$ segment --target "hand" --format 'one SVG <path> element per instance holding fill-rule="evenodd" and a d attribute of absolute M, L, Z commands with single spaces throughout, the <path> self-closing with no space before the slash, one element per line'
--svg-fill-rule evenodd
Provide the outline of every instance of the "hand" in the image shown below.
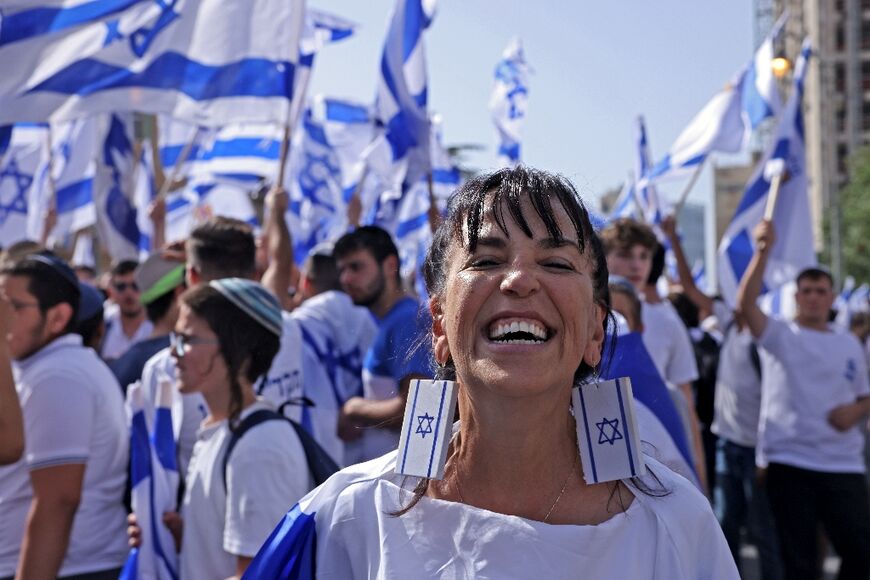
<path fill-rule="evenodd" d="M 289 205 L 289 195 L 283 187 L 277 185 L 273 185 L 268 192 L 265 198 L 265 204 L 271 215 L 271 212 L 277 212 L 281 215 L 287 212 Z"/>
<path fill-rule="evenodd" d="M 158 227 L 165 223 L 166 213 L 166 205 L 165 198 L 157 198 L 149 205 L 147 210 L 149 219 Z"/>
<path fill-rule="evenodd" d="M 857 424 L 863 414 L 863 404 L 859 402 L 839 406 L 830 411 L 827 418 L 830 425 L 840 432 L 847 431 Z"/>
<path fill-rule="evenodd" d="M 676 215 L 667 215 L 662 221 L 660 225 L 662 231 L 668 238 L 672 240 L 677 237 L 676 230 Z"/>
<path fill-rule="evenodd" d="M 354 194 L 348 202 L 347 211 L 348 223 L 352 226 L 356 227 L 359 226 L 362 212 L 362 203 L 359 195 Z"/>
<path fill-rule="evenodd" d="M 167 260 L 174 261 L 182 263 L 186 263 L 186 252 L 185 243 L 182 239 L 168 244 L 163 247 L 161 251 L 161 257 Z"/>
<path fill-rule="evenodd" d="M 140 547 L 141 545 L 141 529 L 138 525 L 138 522 L 135 513 L 130 513 L 127 517 L 127 525 L 128 544 L 131 548 Z"/>
<path fill-rule="evenodd" d="M 775 228 L 771 220 L 762 220 L 756 227 L 753 234 L 756 242 L 757 247 L 763 250 L 772 248 L 776 240 Z"/>
<path fill-rule="evenodd" d="M 363 433 L 362 429 L 363 425 L 355 418 L 355 410 L 364 399 L 360 397 L 353 397 L 345 403 L 340 412 L 337 427 L 337 433 L 340 439 L 347 442 L 353 441 L 359 439 Z"/>

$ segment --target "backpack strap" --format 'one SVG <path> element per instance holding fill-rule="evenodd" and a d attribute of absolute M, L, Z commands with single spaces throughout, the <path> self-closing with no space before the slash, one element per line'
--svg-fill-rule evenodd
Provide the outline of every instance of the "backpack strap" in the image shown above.
<path fill-rule="evenodd" d="M 230 456 L 239 439 L 252 428 L 264 422 L 274 420 L 282 420 L 288 422 L 293 428 L 303 448 L 309 473 L 317 487 L 321 484 L 339 469 L 338 465 L 307 431 L 302 428 L 299 424 L 276 411 L 269 409 L 262 409 L 252 413 L 243 419 L 231 433 L 229 442 L 223 458 L 223 480 L 225 492 L 227 488 L 227 469 Z"/>

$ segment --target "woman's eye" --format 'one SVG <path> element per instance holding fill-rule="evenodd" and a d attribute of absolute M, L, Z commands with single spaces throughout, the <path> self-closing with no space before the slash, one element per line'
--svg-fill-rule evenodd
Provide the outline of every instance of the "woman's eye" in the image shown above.
<path fill-rule="evenodd" d="M 472 260 L 470 265 L 476 268 L 487 267 L 497 265 L 497 261 L 495 259 L 487 257 L 483 257 L 485 258 L 480 258 Z"/>
<path fill-rule="evenodd" d="M 549 261 L 544 264 L 546 267 L 563 270 L 570 271 L 574 269 L 572 265 L 568 263 L 560 261 Z"/>

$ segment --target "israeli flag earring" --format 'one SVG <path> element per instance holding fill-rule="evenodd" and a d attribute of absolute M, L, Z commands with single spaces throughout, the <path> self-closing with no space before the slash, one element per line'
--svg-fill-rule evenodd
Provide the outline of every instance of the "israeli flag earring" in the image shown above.
<path fill-rule="evenodd" d="M 410 384 L 401 433 L 395 472 L 402 475 L 421 477 L 440 480 L 444 477 L 445 465 L 456 408 L 458 387 L 457 382 L 444 378 L 448 373 L 446 366 L 440 366 L 433 380 L 423 379 L 413 380 Z"/>

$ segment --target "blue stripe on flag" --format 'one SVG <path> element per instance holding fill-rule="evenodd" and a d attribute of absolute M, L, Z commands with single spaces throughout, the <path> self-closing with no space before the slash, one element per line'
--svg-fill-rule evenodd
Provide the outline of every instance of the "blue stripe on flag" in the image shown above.
<path fill-rule="evenodd" d="M 90 58 L 80 60 L 63 69 L 31 89 L 27 93 L 46 91 L 63 94 L 85 96 L 111 89 L 131 87 L 176 90 L 197 101 L 236 96 L 275 97 L 291 97 L 295 66 L 291 61 L 278 62 L 265 59 L 249 58 L 222 65 L 209 65 L 192 60 L 180 53 L 168 52 L 156 57 L 141 73 Z"/>
<path fill-rule="evenodd" d="M 498 153 L 500 155 L 502 155 L 513 161 L 518 161 L 520 157 L 520 143 L 502 143 L 499 148 Z"/>
<path fill-rule="evenodd" d="M 428 221 L 428 211 L 415 217 L 402 222 L 397 226 L 395 236 L 397 238 L 402 238 L 414 231 L 424 226 Z"/>
<path fill-rule="evenodd" d="M 196 158 L 191 153 L 190 159 L 205 160 L 221 157 L 257 157 L 267 159 L 278 159 L 280 152 L 280 141 L 273 139 L 266 139 L 254 137 L 240 138 L 216 141 L 211 149 L 205 152 L 200 158 Z"/>
<path fill-rule="evenodd" d="M 593 471 L 593 479 L 596 483 L 598 481 L 597 470 L 596 470 L 594 450 L 593 451 L 591 440 L 592 442 L 591 436 L 589 432 L 588 417 L 585 404 L 585 399 L 582 387 L 578 387 L 579 389 L 581 404 L 581 409 L 583 417 L 583 422 L 586 435 L 589 452 L 590 463 Z"/>
<path fill-rule="evenodd" d="M 420 40 L 422 30 L 428 26 L 428 20 L 423 11 L 421 0 L 405 0 L 403 40 L 403 46 L 402 61 L 406 62 Z"/>
<path fill-rule="evenodd" d="M 325 100 L 326 112 L 326 119 L 330 121 L 335 121 L 348 124 L 352 123 L 363 124 L 370 122 L 370 115 L 368 109 L 364 107 L 330 99 Z"/>
<path fill-rule="evenodd" d="M 131 427 L 130 475 L 130 485 L 134 488 L 146 478 L 149 477 L 151 471 L 150 458 L 150 446 L 146 421 L 142 411 L 138 411 L 132 416 Z"/>
<path fill-rule="evenodd" d="M 622 422 L 624 438 L 626 442 L 626 446 L 630 470 L 633 477 L 636 476 L 636 472 L 633 459 L 631 441 L 629 425 L 626 420 L 624 404 L 620 387 L 620 380 L 618 377 L 615 381 L 615 385 Z"/>
<path fill-rule="evenodd" d="M 459 170 L 454 168 L 447 169 L 443 168 L 433 168 L 432 173 L 432 177 L 433 183 L 452 185 L 458 185 L 461 179 L 461 176 Z"/>
<path fill-rule="evenodd" d="M 93 202 L 92 192 L 93 180 L 89 178 L 68 185 L 60 189 L 56 193 L 56 209 L 58 214 L 66 213 L 81 208 Z"/>
<path fill-rule="evenodd" d="M 263 545 L 243 576 L 243 580 L 253 580 L 265 578 L 281 578 L 285 580 L 309 580 L 316 577 L 316 530 L 315 513 L 305 514 L 297 504 L 285 516 Z"/>
<path fill-rule="evenodd" d="M 143 1 L 141 0 L 93 0 L 78 5 L 62 8 L 57 8 L 44 6 L 21 11 L 13 14 L 4 15 L 0 29 L 0 48 L 4 45 L 41 35 L 62 30 L 105 18 Z"/>
<path fill-rule="evenodd" d="M 405 442 L 405 447 L 403 451 L 401 472 L 404 471 L 408 450 L 410 443 L 411 437 L 410 435 L 413 423 L 419 391 L 419 382 L 415 382 L 415 387 L 414 396 L 412 404 L 411 412 L 409 416 L 408 436 Z"/>
<path fill-rule="evenodd" d="M 736 280 L 741 280 L 744 273 L 748 267 L 754 252 L 754 247 L 752 243 L 750 235 L 747 229 L 743 229 L 735 238 L 733 238 L 726 251 L 729 263 Z"/>
<path fill-rule="evenodd" d="M 442 381 L 442 389 L 435 429 L 431 449 L 429 463 L 427 469 L 427 476 L 431 478 L 432 471 L 431 471 L 435 453 L 437 446 L 437 442 L 440 424 L 443 412 L 446 390 L 446 381 Z"/>

